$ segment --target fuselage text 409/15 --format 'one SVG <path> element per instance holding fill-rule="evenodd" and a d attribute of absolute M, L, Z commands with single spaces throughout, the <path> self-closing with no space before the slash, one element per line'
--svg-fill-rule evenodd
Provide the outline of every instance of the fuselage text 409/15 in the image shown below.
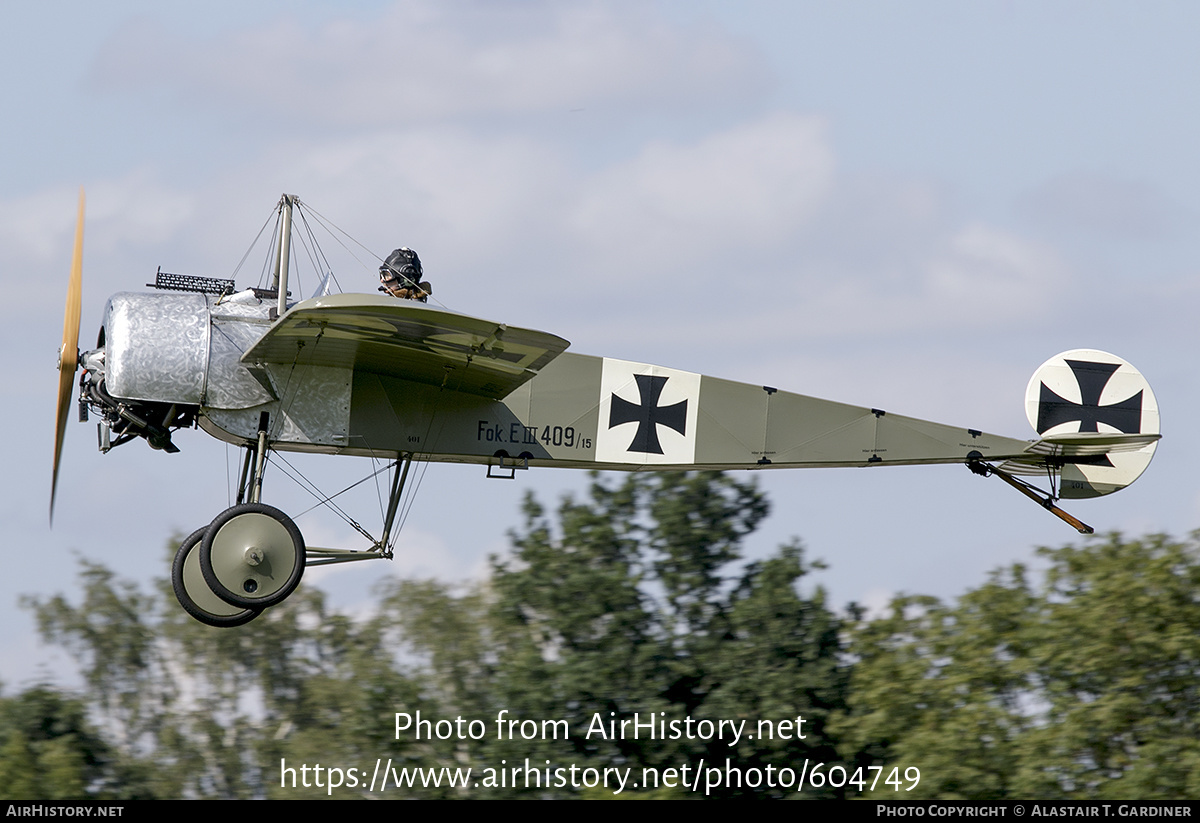
<path fill-rule="evenodd" d="M 586 449 L 591 447 L 592 440 L 577 434 L 576 430 L 573 426 L 549 425 L 542 427 L 540 433 L 538 425 L 526 425 L 518 423 L 505 424 L 486 420 L 478 420 L 475 439 L 479 442 L 516 445 L 537 445 Z"/>

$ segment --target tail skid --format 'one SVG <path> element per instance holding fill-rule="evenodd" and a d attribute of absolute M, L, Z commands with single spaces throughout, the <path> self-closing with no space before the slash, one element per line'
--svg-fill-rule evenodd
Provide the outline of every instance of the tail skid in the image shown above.
<path fill-rule="evenodd" d="M 1017 478 L 996 467 L 978 460 L 974 460 L 967 463 L 969 470 L 981 476 L 995 475 L 1006 483 L 1056 516 L 1073 527 L 1081 534 L 1094 534 L 1094 528 L 1055 505 L 1056 496 L 1047 494 L 1026 481 Z"/>

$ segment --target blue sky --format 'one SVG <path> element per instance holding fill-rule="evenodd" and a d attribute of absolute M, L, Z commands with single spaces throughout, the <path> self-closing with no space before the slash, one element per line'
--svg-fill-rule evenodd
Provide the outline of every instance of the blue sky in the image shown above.
<path fill-rule="evenodd" d="M 74 591 L 75 555 L 102 562 L 141 582 L 167 574 L 165 539 L 208 522 L 229 502 L 228 468 L 239 456 L 198 431 L 177 436 L 183 453 L 163 456 L 137 443 L 100 456 L 91 426 L 70 425 L 55 529 L 46 526 L 57 345 L 78 186 L 89 191 L 82 342 L 94 339 L 105 297 L 146 284 L 156 268 L 229 277 L 283 191 L 295 193 L 382 257 L 399 244 L 418 249 L 441 302 L 455 310 L 561 334 L 579 351 L 688 369 L 1018 437 L 1032 436 L 1021 405 L 1028 375 L 1051 354 L 1084 346 L 1130 359 L 1151 381 L 1162 409 L 1164 442 L 1143 480 L 1111 498 L 1066 506 L 1099 530 L 1190 532 L 1197 524 L 1196 446 L 1185 417 L 1196 402 L 1194 371 L 1200 123 L 1195 102 L 1197 8 L 1187 3 L 979 2 L 340 3 L 53 3 L 3 6 L 0 234 L 7 454 L 0 678 L 11 688 L 70 665 L 39 641 L 17 597 Z M 1033 546 L 1070 542 L 1073 532 L 1000 484 L 954 467 L 759 474 L 775 510 L 753 553 L 798 534 L 831 568 L 817 577 L 835 602 L 879 603 L 896 590 L 953 596 L 1000 564 L 1034 561 Z M 479 468 L 431 466 L 392 563 L 307 575 L 349 610 L 361 607 L 378 575 L 471 576 L 504 547 L 525 489 L 548 501 L 586 482 L 568 471 L 534 471 L 512 483 L 485 480 Z M 305 469 L 332 490 L 368 471 L 363 461 L 313 457 Z M 313 513 L 298 521 L 311 543 L 357 542 L 338 520 Z M 343 288 L 374 291 L 373 273 L 326 242 Z M 294 513 L 310 505 L 282 476 L 269 477 L 265 500 Z M 365 520 L 376 510 L 373 491 L 356 502 Z"/>

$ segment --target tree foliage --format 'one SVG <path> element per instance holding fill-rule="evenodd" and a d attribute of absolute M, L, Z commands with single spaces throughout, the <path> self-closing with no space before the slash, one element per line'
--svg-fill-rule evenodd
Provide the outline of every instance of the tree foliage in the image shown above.
<path fill-rule="evenodd" d="M 74 606 L 61 596 L 26 601 L 36 614 L 43 637 L 71 649 L 80 662 L 89 706 L 112 747 L 119 780 L 114 788 L 89 784 L 86 793 L 107 797 L 140 798 L 245 798 L 269 796 L 278 786 L 280 757 L 317 761 L 335 751 L 339 757 L 376 756 L 376 745 L 388 742 L 386 719 L 393 704 L 417 693 L 412 683 L 390 665 L 391 651 L 380 646 L 379 626 L 329 612 L 319 591 L 310 587 L 248 625 L 219 631 L 195 622 L 178 608 L 167 581 L 159 581 L 155 595 L 145 595 L 130 584 L 115 581 L 111 572 L 84 562 L 82 602 Z M 303 788 L 286 796 L 304 796 Z"/>
<path fill-rule="evenodd" d="M 619 485 L 596 479 L 585 500 L 564 500 L 553 517 L 530 497 L 509 555 L 493 559 L 489 580 L 464 592 L 430 581 L 395 581 L 381 589 L 374 616 L 358 621 L 328 611 L 319 592 L 309 587 L 246 626 L 218 631 L 196 624 L 176 609 L 164 580 L 151 596 L 93 564 L 83 563 L 83 598 L 75 604 L 62 597 L 28 600 L 46 640 L 68 647 L 80 661 L 90 708 L 128 779 L 127 796 L 200 797 L 327 796 L 325 787 L 279 787 L 280 763 L 363 764 L 387 757 L 393 766 L 497 768 L 501 763 L 608 768 L 677 768 L 687 764 L 786 765 L 790 758 L 833 759 L 837 753 L 824 728 L 829 713 L 844 706 L 847 675 L 839 660 L 839 625 L 819 593 L 801 597 L 796 584 L 810 570 L 797 543 L 783 547 L 774 558 L 739 568 L 741 542 L 767 514 L 767 502 L 753 486 L 716 474 L 631 476 Z M 793 719 L 800 714 L 808 719 L 805 738 L 729 745 L 729 738 L 665 740 L 597 733 L 595 724 L 626 720 L 724 720 Z M 428 719 L 478 719 L 488 724 L 488 734 L 479 740 L 394 734 L 393 713 L 419 711 Z M 570 736 L 499 734 L 493 722 L 502 713 L 514 721 L 565 721 Z M 29 755 L 16 736 L 4 757 L 21 774 Z M 464 790 L 429 786 L 408 794 L 453 797 Z M 575 794 L 579 786 L 540 787 L 536 796 Z M 769 795 L 742 786 L 715 793 Z M 333 796 L 362 796 L 362 787 L 346 787 Z M 526 784 L 491 794 L 529 793 Z"/>
<path fill-rule="evenodd" d="M 370 616 L 353 619 L 332 610 L 312 585 L 244 627 L 217 630 L 196 623 L 177 608 L 166 580 L 148 594 L 96 564 L 81 564 L 82 597 L 28 598 L 44 639 L 73 651 L 85 686 L 80 698 L 42 684 L 0 700 L 0 795 L 13 798 L 363 797 L 367 785 L 281 785 L 282 766 L 471 768 L 479 786 L 420 785 L 376 797 L 613 796 L 610 789 L 518 781 L 487 789 L 484 774 L 502 767 L 630 769 L 632 776 L 702 763 L 742 773 L 817 763 L 855 769 L 919 767 L 921 780 L 910 793 L 879 784 L 877 795 L 908 798 L 1167 798 L 1200 795 L 1200 535 L 1179 542 L 1158 534 L 1133 540 L 1114 535 L 1040 552 L 1045 571 L 1014 564 L 950 603 L 918 595 L 899 596 L 876 617 L 852 607 L 839 617 L 804 579 L 814 568 L 796 541 L 755 562 L 742 562 L 741 544 L 767 514 L 768 503 L 754 485 L 712 473 L 630 475 L 618 483 L 596 477 L 585 496 L 564 499 L 553 512 L 528 497 L 508 554 L 492 558 L 488 578 L 473 587 L 391 579 L 378 590 Z M 691 735 L 608 734 L 633 720 L 743 722 L 754 739 Z M 432 721 L 482 721 L 484 735 L 395 733 L 395 712 Z M 795 796 L 781 787 L 721 783 L 710 796 Z M 694 795 L 679 784 L 627 787 L 623 796 Z M 762 735 L 757 722 L 804 719 L 803 734 Z M 857 786 L 826 786 L 802 796 L 860 796 Z M 499 734 L 499 717 L 517 724 Z"/>
<path fill-rule="evenodd" d="M 988 582 L 949 605 L 924 597 L 898 597 L 887 615 L 857 625 L 850 645 L 856 657 L 850 712 L 839 720 L 846 748 L 922 769 L 918 796 L 949 798 L 1137 798 L 1200 797 L 1200 533 L 1180 542 L 1159 534 L 1131 541 L 1114 534 L 1076 546 L 1038 550 L 1049 566 L 1040 585 L 1032 585 L 1022 564 L 994 573 Z"/>
<path fill-rule="evenodd" d="M 532 498 L 525 500 L 525 525 L 512 535 L 512 554 L 493 560 L 488 590 L 459 599 L 444 589 L 439 599 L 426 587 L 400 582 L 387 594 L 385 611 L 400 615 L 399 627 L 430 662 L 430 672 L 457 713 L 490 719 L 507 709 L 509 718 L 566 720 L 571 740 L 488 740 L 471 751 L 479 765 L 501 762 L 568 763 L 597 769 L 630 767 L 640 780 L 642 767 L 663 769 L 704 762 L 740 768 L 790 765 L 806 758 L 833 761 L 837 753 L 824 728 L 828 713 L 845 705 L 846 672 L 840 664 L 839 625 L 819 590 L 810 600 L 800 596 L 796 584 L 809 570 L 798 543 L 783 547 L 776 556 L 729 575 L 730 564 L 740 559 L 741 542 L 767 514 L 767 500 L 752 486 L 715 473 L 631 476 L 617 486 L 595 479 L 585 500 L 564 499 L 553 518 Z M 667 740 L 599 733 L 596 723 L 629 721 L 744 720 L 752 731 L 759 719 L 775 721 L 802 716 L 809 722 L 804 740 L 701 740 L 696 736 Z M 721 786 L 713 795 L 780 796 L 778 789 Z M 464 606 L 479 617 L 460 627 L 438 617 L 462 613 Z"/>
<path fill-rule="evenodd" d="M 42 799 L 55 800 L 82 797 L 90 790 L 113 791 L 122 777 L 113 767 L 111 749 L 85 719 L 85 708 L 80 701 L 67 697 L 44 685 L 37 685 L 9 698 L 0 698 L 0 797 L 11 799 Z"/>

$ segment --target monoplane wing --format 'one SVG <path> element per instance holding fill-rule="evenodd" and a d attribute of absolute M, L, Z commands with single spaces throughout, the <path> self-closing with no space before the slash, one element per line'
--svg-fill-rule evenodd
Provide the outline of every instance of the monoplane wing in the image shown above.
<path fill-rule="evenodd" d="M 330 366 L 394 377 L 494 399 L 506 397 L 567 348 L 569 341 L 545 332 L 506 325 L 414 302 L 376 295 L 342 294 L 309 299 L 294 306 L 240 358 L 249 369 L 265 363 Z"/>

